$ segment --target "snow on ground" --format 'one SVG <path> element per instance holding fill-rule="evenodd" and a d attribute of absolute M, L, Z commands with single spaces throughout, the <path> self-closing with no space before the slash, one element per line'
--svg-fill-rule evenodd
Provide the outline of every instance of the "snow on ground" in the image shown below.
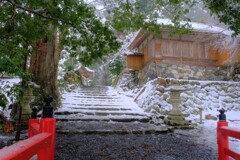
<path fill-rule="evenodd" d="M 12 101 L 11 98 L 8 96 L 7 92 L 9 92 L 11 87 L 13 87 L 13 85 L 19 83 L 20 81 L 20 79 L 18 78 L 13 78 L 11 79 L 0 79 L 0 91 L 3 92 L 8 100 L 8 103 L 4 110 L 3 109 L 1 105 L 0 107 L 0 111 L 2 111 L 7 118 L 9 118 L 11 110 L 8 109 L 8 106 L 14 101 L 14 97 L 12 97 L 13 99 Z"/>
<path fill-rule="evenodd" d="M 142 113 L 144 112 L 143 109 L 139 107 L 137 103 L 134 102 L 132 98 L 122 94 L 119 95 L 120 97 L 123 101 L 121 103 L 125 106 L 127 106 L 134 110 L 140 112 L 138 113 Z M 116 94 L 117 94 L 116 90 L 114 88 L 110 87 L 108 87 L 108 93 L 109 95 Z"/>
<path fill-rule="evenodd" d="M 202 124 L 198 123 L 200 122 L 200 116 L 198 115 L 192 115 L 187 119 L 192 120 L 193 123 L 197 123 L 198 124 L 197 128 L 200 132 L 201 131 L 202 136 L 202 140 L 203 138 L 209 146 L 212 146 L 212 148 L 216 148 L 217 147 L 216 140 L 217 139 L 216 136 L 217 120 L 207 120 L 204 118 L 206 114 L 216 115 L 220 115 L 218 111 L 203 111 L 203 122 Z M 224 114 L 226 114 L 227 122 L 228 122 L 228 126 L 240 130 L 240 111 L 228 111 Z M 231 149 L 240 153 L 240 140 L 235 139 L 230 137 L 229 140 L 229 144 Z"/>
<path fill-rule="evenodd" d="M 207 81 L 190 81 L 184 80 L 170 79 L 170 81 L 179 81 L 177 85 L 181 85 L 188 90 L 181 93 L 182 107 L 183 112 L 191 115 L 186 118 L 197 124 L 196 130 L 185 131 L 189 134 L 195 135 L 200 133 L 200 137 L 201 141 L 206 141 L 206 143 L 214 149 L 217 149 L 216 138 L 216 134 L 217 120 L 206 120 L 204 115 L 210 114 L 218 118 L 219 112 L 217 111 L 223 107 L 226 111 L 226 115 L 229 126 L 235 128 L 240 129 L 240 83 L 238 82 Z M 172 106 L 169 102 L 170 96 L 170 92 L 166 90 L 167 86 L 160 85 L 158 80 L 156 79 L 151 81 L 150 81 L 141 88 L 138 93 L 133 92 L 133 90 L 127 90 L 125 93 L 121 88 L 117 87 L 117 90 L 130 96 L 137 98 L 138 105 L 146 111 L 151 113 L 158 114 L 164 114 L 171 110 Z M 229 141 L 231 148 L 236 151 L 240 152 L 240 140 L 230 138 Z M 203 108 L 203 124 L 198 123 L 200 122 L 199 107 Z"/>

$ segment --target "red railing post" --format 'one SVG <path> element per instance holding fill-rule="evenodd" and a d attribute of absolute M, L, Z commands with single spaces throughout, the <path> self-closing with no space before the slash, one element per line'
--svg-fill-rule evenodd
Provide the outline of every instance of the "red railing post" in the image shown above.
<path fill-rule="evenodd" d="M 228 122 L 226 122 L 226 115 L 224 114 L 225 110 L 222 109 L 218 112 L 220 112 L 219 119 L 217 126 L 217 136 L 218 152 L 218 160 L 229 160 L 229 156 L 225 154 L 225 149 L 229 149 L 229 145 L 228 136 L 222 134 L 221 129 L 221 127 L 226 126 L 228 126 Z"/>
<path fill-rule="evenodd" d="M 54 160 L 55 148 L 55 142 L 56 120 L 53 116 L 53 109 L 50 103 L 54 100 L 53 99 L 52 96 L 48 96 L 43 100 L 47 103 L 46 104 L 43 109 L 43 113 L 39 124 L 39 119 L 37 119 L 37 109 L 33 109 L 32 115 L 30 120 L 29 121 L 28 136 L 29 138 L 25 140 L 19 142 L 15 144 L 0 150 L 0 160 L 24 160 L 29 159 L 33 156 L 37 154 L 38 156 L 38 160 Z"/>
<path fill-rule="evenodd" d="M 51 141 L 48 147 L 43 149 L 40 152 L 39 150 L 38 156 L 38 160 L 54 160 L 55 150 L 55 133 L 56 119 L 52 118 L 42 118 L 40 122 L 40 126 L 39 131 L 41 133 L 49 133 L 53 136 L 51 136 Z"/>
<path fill-rule="evenodd" d="M 56 123 L 56 119 L 52 118 L 53 116 L 53 108 L 51 104 L 52 101 L 53 103 L 53 97 L 49 95 L 50 96 L 45 97 L 44 99 L 45 105 L 43 108 L 42 118 L 40 122 L 40 126 L 39 131 L 41 133 L 49 133 L 52 135 L 49 147 L 42 149 L 38 154 L 38 160 L 54 160 L 55 150 L 55 139 Z"/>
<path fill-rule="evenodd" d="M 229 145 L 228 136 L 222 134 L 221 129 L 220 131 L 221 127 L 226 126 L 228 126 L 228 122 L 219 121 L 217 125 L 217 135 L 218 151 L 218 159 L 221 160 L 229 160 L 229 156 L 225 154 L 224 148 L 229 149 Z"/>
<path fill-rule="evenodd" d="M 31 119 L 29 120 L 28 133 L 28 138 L 29 138 L 35 135 L 34 132 L 33 127 L 31 126 L 38 124 L 39 124 L 39 123 L 38 119 Z"/>

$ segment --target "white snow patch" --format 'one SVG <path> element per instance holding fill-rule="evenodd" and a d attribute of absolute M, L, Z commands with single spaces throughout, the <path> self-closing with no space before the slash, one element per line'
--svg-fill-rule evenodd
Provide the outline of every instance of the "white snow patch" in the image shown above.
<path fill-rule="evenodd" d="M 206 143 L 207 143 L 214 148 L 218 147 L 217 146 L 216 144 L 217 136 L 216 138 L 217 132 L 216 134 L 217 122 L 219 121 L 211 120 L 205 120 L 205 116 L 206 114 L 210 114 L 216 116 L 220 115 L 218 111 L 203 111 L 203 124 L 199 124 L 200 119 L 199 121 L 200 116 L 198 115 L 191 115 L 188 119 L 193 121 L 194 123 L 198 123 L 198 128 L 202 128 L 200 129 L 204 131 L 201 132 L 203 138 L 206 139 Z M 226 114 L 226 116 L 228 124 L 229 127 L 234 128 L 240 130 L 240 111 L 228 111 L 224 114 Z M 231 149 L 239 153 L 240 149 L 240 140 L 235 139 L 230 137 L 229 140 L 229 144 Z"/>
<path fill-rule="evenodd" d="M 212 33 L 221 33 L 226 35 L 231 36 L 233 32 L 229 30 L 215 26 L 212 26 L 200 23 L 194 22 L 187 22 L 181 21 L 180 24 L 183 25 L 188 23 L 189 24 L 192 26 L 194 32 L 195 31 L 207 32 Z M 157 23 L 159 24 L 168 25 L 173 25 L 173 24 L 170 19 L 157 19 Z"/>
<path fill-rule="evenodd" d="M 9 92 L 11 87 L 13 87 L 13 85 L 19 83 L 20 81 L 20 79 L 18 78 L 13 78 L 11 79 L 0 79 L 0 89 L 4 94 L 8 100 L 9 103 L 6 106 L 4 110 L 2 109 L 4 108 L 0 107 L 0 111 L 2 111 L 5 117 L 9 118 L 8 119 L 10 118 L 10 114 L 11 110 L 8 109 L 8 106 L 12 103 L 11 99 L 8 95 L 7 92 Z M 15 100 L 13 99 L 12 99 L 13 101 Z"/>
<path fill-rule="evenodd" d="M 88 72 L 90 72 L 94 73 L 94 70 L 91 69 L 87 67 L 85 67 Z"/>

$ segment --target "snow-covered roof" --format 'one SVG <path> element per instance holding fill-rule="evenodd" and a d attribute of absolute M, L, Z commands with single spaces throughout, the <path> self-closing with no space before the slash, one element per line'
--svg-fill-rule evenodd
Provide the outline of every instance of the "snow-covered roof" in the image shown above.
<path fill-rule="evenodd" d="M 192 31 L 195 32 L 207 33 L 216 34 L 220 34 L 225 35 L 230 37 L 231 36 L 233 32 L 231 31 L 220 27 L 207 25 L 205 24 L 194 22 L 186 22 L 182 21 L 179 23 L 183 25 L 188 23 L 192 28 Z M 141 27 L 135 34 L 130 41 L 128 47 L 130 50 L 134 48 L 133 46 L 136 44 L 136 40 L 143 38 L 145 32 Z M 174 25 L 170 19 L 157 19 L 157 24 L 164 25 Z"/>
<path fill-rule="evenodd" d="M 224 34 L 228 36 L 231 36 L 233 32 L 231 31 L 220 27 L 207 25 L 205 24 L 194 22 L 186 22 L 182 21 L 179 23 L 183 25 L 189 23 L 191 27 L 192 26 L 193 31 L 207 32 L 210 33 L 219 33 Z M 173 24 L 170 19 L 158 19 L 157 22 L 157 24 L 169 25 L 173 25 Z"/>

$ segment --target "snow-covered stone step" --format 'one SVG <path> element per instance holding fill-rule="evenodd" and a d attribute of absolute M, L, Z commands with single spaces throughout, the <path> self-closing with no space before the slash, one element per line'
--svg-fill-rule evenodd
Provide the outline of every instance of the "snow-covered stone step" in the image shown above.
<path fill-rule="evenodd" d="M 80 110 L 73 110 L 69 111 L 65 110 L 67 111 L 59 111 L 55 112 L 55 116 L 58 115 L 65 115 L 78 114 L 91 115 L 104 116 L 115 115 L 119 116 L 124 115 L 139 116 L 147 116 L 147 114 L 134 112 L 135 111 L 130 112 L 132 111 L 105 111 L 89 110 L 84 110 L 78 111 Z"/>
<path fill-rule="evenodd" d="M 133 109 L 125 108 L 121 108 L 121 107 L 120 105 L 117 109 L 115 106 L 115 108 L 103 106 L 89 106 L 87 105 L 83 107 L 75 106 L 77 107 L 67 107 L 67 109 L 74 110 L 83 110 L 81 109 L 93 110 L 100 111 L 98 110 L 105 111 L 128 111 Z M 63 110 L 59 110 L 57 111 L 61 111 Z"/>
<path fill-rule="evenodd" d="M 79 106 L 75 105 L 77 106 L 68 106 L 68 107 L 66 106 L 61 108 L 54 112 L 57 112 L 55 113 L 60 112 L 67 111 L 71 112 L 72 111 L 89 111 L 91 110 L 93 112 L 103 111 L 104 112 L 114 112 L 112 111 L 121 112 L 126 112 L 146 114 L 144 111 L 140 110 L 139 110 L 136 108 L 128 108 L 125 106 L 114 106 L 116 107 L 108 106 Z"/>
<path fill-rule="evenodd" d="M 160 125 L 148 124 L 149 123 L 131 122 L 127 123 L 123 122 L 103 122 L 105 121 L 99 122 L 94 121 L 88 122 L 83 121 L 75 122 L 69 121 L 67 122 L 57 122 L 56 128 L 56 132 L 58 133 L 85 134 L 145 134 L 162 133 L 166 133 L 168 132 L 168 128 L 165 124 Z"/>
<path fill-rule="evenodd" d="M 119 108 L 132 109 L 130 108 L 127 106 L 120 103 L 116 104 L 106 104 L 108 103 L 104 104 L 106 103 L 102 104 L 93 104 L 87 103 L 81 102 L 83 103 L 78 104 L 80 103 L 70 104 L 66 104 L 61 107 L 64 108 Z M 135 108 L 131 108 L 133 109 Z"/>
<path fill-rule="evenodd" d="M 99 94 L 103 93 L 107 93 L 108 91 L 108 89 L 103 89 L 105 90 L 101 89 L 96 89 L 88 88 L 90 89 L 85 89 L 77 90 L 73 93 L 101 93 Z"/>
<path fill-rule="evenodd" d="M 70 97 L 67 98 L 72 99 L 93 99 L 98 100 L 98 99 L 102 100 L 103 99 L 108 99 L 106 100 L 110 99 L 108 100 L 117 99 L 122 99 L 120 97 L 116 97 L 104 96 L 75 96 L 77 95 Z"/>
<path fill-rule="evenodd" d="M 98 108 L 96 107 L 110 107 L 112 108 L 117 107 L 115 108 L 120 107 L 123 105 L 120 103 L 107 103 L 107 101 L 104 105 L 104 103 L 99 104 L 89 103 L 83 103 L 81 100 L 81 103 L 74 102 L 72 103 L 63 103 L 63 106 L 65 106 L 69 108 L 70 107 L 71 109 L 71 106 L 76 107 L 80 107 L 85 106 L 94 107 Z"/>
<path fill-rule="evenodd" d="M 108 96 L 115 97 L 119 95 L 114 94 L 110 94 L 112 95 L 108 94 L 108 95 L 101 93 L 97 93 L 93 92 L 95 93 L 78 93 L 74 95 L 77 96 L 92 96 L 93 97 L 97 96 L 104 97 Z M 74 96 L 73 94 L 72 96 Z"/>
<path fill-rule="evenodd" d="M 86 116 L 78 114 L 76 115 L 70 115 L 66 116 L 64 115 L 60 115 L 56 116 L 56 120 L 59 121 L 104 121 L 125 122 L 144 122 L 146 123 L 150 121 L 151 119 L 150 117 L 144 116 L 131 116 L 127 115 L 117 116 L 118 115 L 112 116 L 113 115 L 106 116 L 102 116 L 90 115 Z"/>
<path fill-rule="evenodd" d="M 121 99 L 101 99 L 87 98 L 65 98 L 67 99 L 63 99 L 65 103 L 68 102 L 68 103 L 71 102 L 76 102 L 80 101 L 81 102 L 83 101 L 90 102 L 88 101 L 93 102 L 114 102 L 112 103 L 118 102 L 122 102 L 125 100 Z"/>
<path fill-rule="evenodd" d="M 58 132 L 63 132 L 90 133 L 140 133 L 152 133 L 166 131 L 166 129 L 161 129 L 162 125 L 157 127 L 149 122 L 151 121 L 151 116 L 143 111 L 143 109 L 139 108 L 132 98 L 128 97 L 124 95 L 119 95 L 116 91 L 111 88 L 107 87 L 103 87 L 100 89 L 96 87 L 94 88 L 81 88 L 74 91 L 76 92 L 67 93 L 67 92 L 63 94 L 62 108 L 60 108 L 55 112 L 55 116 L 59 125 L 62 126 Z M 118 126 L 128 126 L 124 128 L 115 128 L 112 126 Z M 72 124 L 76 130 L 72 129 L 68 129 Z M 83 125 L 88 126 L 87 128 L 83 128 L 82 129 Z M 91 125 L 99 127 L 90 127 Z M 106 127 L 99 128 L 101 126 L 105 126 Z M 152 126 L 148 129 L 147 126 Z"/>

